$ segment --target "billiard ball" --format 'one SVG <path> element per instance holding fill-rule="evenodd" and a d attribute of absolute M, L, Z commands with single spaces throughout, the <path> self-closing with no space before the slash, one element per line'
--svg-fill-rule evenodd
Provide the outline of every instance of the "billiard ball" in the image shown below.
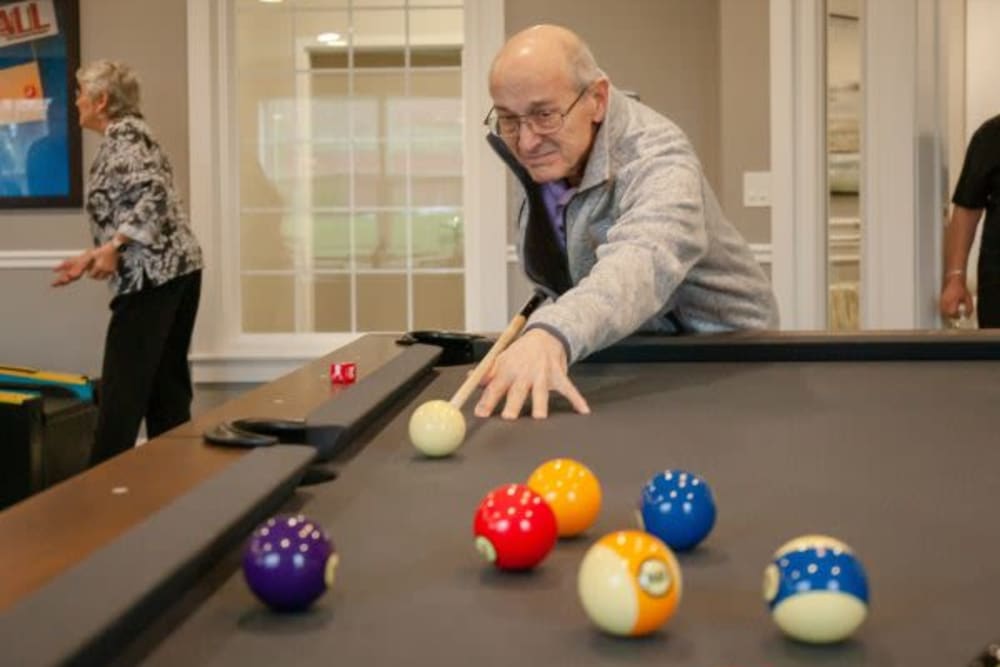
<path fill-rule="evenodd" d="M 860 626 L 867 614 L 869 596 L 866 573 L 860 561 L 848 545 L 832 537 L 821 535 L 807 535 L 792 540 L 779 547 L 764 572 L 764 597 L 775 623 L 790 638 L 809 643 L 831 643 L 846 639 Z"/>
<path fill-rule="evenodd" d="M 243 552 L 242 569 L 248 586 L 261 601 L 273 610 L 281 612 L 295 612 L 305 610 L 329 588 L 333 585 L 335 572 L 339 559 L 332 542 L 316 522 L 301 515 L 279 515 L 269 519 L 255 529 Z"/>
<path fill-rule="evenodd" d="M 653 477 L 643 488 L 637 515 L 640 528 L 658 537 L 674 550 L 683 551 L 694 549 L 711 531 L 716 521 L 716 507 L 710 487 L 701 476 L 680 470 L 668 470 Z"/>
<path fill-rule="evenodd" d="M 1000 643 L 994 643 L 989 645 L 974 658 L 966 667 L 996 667 L 1000 666 Z"/>
<path fill-rule="evenodd" d="M 555 514 L 560 538 L 578 535 L 588 529 L 595 522 L 601 507 L 602 493 L 599 481 L 588 467 L 577 461 L 565 458 L 560 458 L 545 462 L 534 470 L 527 481 L 527 486 L 540 495 L 549 505 Z"/>
<path fill-rule="evenodd" d="M 461 411 L 445 400 L 432 400 L 422 404 L 412 414 L 409 423 L 409 436 L 414 446 L 425 455 L 431 457 L 442 457 L 451 454 L 462 444 L 466 429 L 465 421 Z"/>
<path fill-rule="evenodd" d="M 473 524 L 476 548 L 486 559 L 502 570 L 524 570 L 533 568 L 541 562 L 553 548 L 557 539 L 557 525 L 555 515 L 543 498 L 525 485 L 517 484 L 508 484 L 492 490 L 481 501 L 476 511 Z"/>
<path fill-rule="evenodd" d="M 659 538 L 641 531 L 627 530 L 607 534 L 589 548 L 582 561 L 578 573 L 578 594 L 584 610 L 593 623 L 606 632 L 622 636 L 641 636 L 652 632 L 668 621 L 674 614 L 681 598 L 682 580 L 680 568 L 672 551 Z"/>

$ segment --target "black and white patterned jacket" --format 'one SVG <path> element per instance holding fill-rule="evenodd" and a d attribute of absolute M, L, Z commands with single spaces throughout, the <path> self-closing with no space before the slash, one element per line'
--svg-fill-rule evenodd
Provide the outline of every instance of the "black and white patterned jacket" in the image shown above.
<path fill-rule="evenodd" d="M 106 129 L 105 137 L 91 166 L 87 185 L 86 206 L 95 245 L 106 243 L 118 232 L 132 239 L 121 253 L 117 272 L 110 280 L 112 290 L 119 296 L 159 285 L 202 268 L 202 253 L 174 187 L 172 169 L 166 156 L 145 122 L 139 117 L 130 116 L 112 122 Z"/>

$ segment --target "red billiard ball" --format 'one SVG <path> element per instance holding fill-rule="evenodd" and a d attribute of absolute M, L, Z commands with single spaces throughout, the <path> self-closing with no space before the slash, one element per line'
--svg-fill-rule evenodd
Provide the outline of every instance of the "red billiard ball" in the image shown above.
<path fill-rule="evenodd" d="M 501 570 L 524 570 L 533 568 L 545 558 L 556 543 L 558 532 L 555 514 L 541 496 L 523 484 L 509 484 L 494 489 L 487 494 L 480 503 L 475 514 L 473 529 L 476 537 L 476 547 L 485 558 Z"/>

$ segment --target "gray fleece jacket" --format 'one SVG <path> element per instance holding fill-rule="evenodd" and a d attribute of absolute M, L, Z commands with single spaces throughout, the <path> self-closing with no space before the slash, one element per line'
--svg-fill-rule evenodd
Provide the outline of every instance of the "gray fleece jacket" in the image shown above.
<path fill-rule="evenodd" d="M 490 141 L 523 183 L 525 198 L 520 207 L 518 253 L 527 276 L 555 300 L 535 310 L 525 330 L 541 326 L 562 340 L 571 363 L 636 332 L 699 332 L 776 328 L 778 323 L 776 302 L 768 280 L 740 233 L 727 221 L 686 135 L 670 120 L 612 87 L 606 116 L 597 133 L 580 186 L 565 209 L 566 253 L 558 246 L 537 185 L 493 137 Z"/>

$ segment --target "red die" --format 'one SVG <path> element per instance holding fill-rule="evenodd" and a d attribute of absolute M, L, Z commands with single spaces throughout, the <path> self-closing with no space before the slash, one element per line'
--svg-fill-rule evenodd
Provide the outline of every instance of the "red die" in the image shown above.
<path fill-rule="evenodd" d="M 355 382 L 356 378 L 356 363 L 333 363 L 330 367 L 330 379 L 333 384 L 351 384 Z"/>

